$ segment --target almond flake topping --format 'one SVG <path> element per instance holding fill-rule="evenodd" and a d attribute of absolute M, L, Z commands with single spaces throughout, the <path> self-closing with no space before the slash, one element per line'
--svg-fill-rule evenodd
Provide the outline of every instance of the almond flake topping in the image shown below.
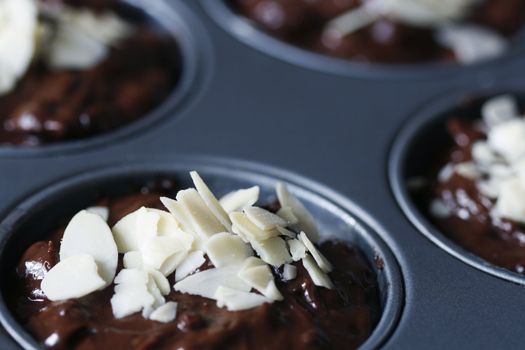
<path fill-rule="evenodd" d="M 221 205 L 217 199 L 196 171 L 192 171 L 190 174 L 195 186 L 201 197 L 212 212 L 221 223 L 225 227 L 229 230 L 231 230 L 231 222 L 228 215 Z"/>
<path fill-rule="evenodd" d="M 247 216 L 249 220 L 253 223 L 259 228 L 263 230 L 268 231 L 277 228 L 278 226 L 283 227 L 287 225 L 286 221 L 277 215 L 270 212 L 264 209 L 256 207 L 249 207 L 244 209 L 244 212 Z"/>
<path fill-rule="evenodd" d="M 319 234 L 317 226 L 313 217 L 304 205 L 295 197 L 292 194 L 288 189 L 286 185 L 279 183 L 276 187 L 277 196 L 282 207 L 286 207 L 290 208 L 292 212 L 298 220 L 297 224 L 293 225 L 293 228 L 295 228 L 299 231 L 307 232 L 311 240 L 315 242 L 319 241 Z"/>
<path fill-rule="evenodd" d="M 240 278 L 238 276 L 241 265 L 218 268 L 215 268 L 202 271 L 189 276 L 175 284 L 174 289 L 181 292 L 195 295 L 199 295 L 213 300 L 215 293 L 220 286 L 224 286 L 230 288 L 246 292 L 250 291 L 251 287 Z"/>
<path fill-rule="evenodd" d="M 316 263 L 314 259 L 308 254 L 302 261 L 305 268 L 307 270 L 315 285 L 331 289 L 334 287 L 330 279 L 326 273 L 322 271 Z"/>
<path fill-rule="evenodd" d="M 253 205 L 257 202 L 259 198 L 260 190 L 259 186 L 255 186 L 247 189 L 243 189 L 231 192 L 227 194 L 220 199 L 220 203 L 226 212 L 230 213 L 232 212 L 241 210 L 245 208 Z"/>
<path fill-rule="evenodd" d="M 495 201 L 495 205 L 491 213 L 492 217 L 499 219 L 508 219 L 521 223 L 525 223 L 525 118 L 520 115 L 517 100 L 508 94 L 489 99 L 482 105 L 481 110 L 483 122 L 482 128 L 487 134 L 487 140 L 478 141 L 472 145 L 472 161 L 456 164 L 447 164 L 441 172 L 439 179 L 442 183 L 448 181 L 454 173 L 458 175 L 474 181 L 480 193 Z M 432 202 L 431 213 L 437 217 L 445 217 L 451 214 L 453 208 L 448 208 L 446 201 Z"/>
<path fill-rule="evenodd" d="M 197 270 L 201 266 L 206 262 L 203 251 L 196 251 L 189 253 L 187 256 L 176 269 L 175 281 L 177 282 L 183 279 Z"/>
<path fill-rule="evenodd" d="M 286 222 L 286 226 L 294 225 L 298 223 L 299 219 L 297 218 L 293 212 L 292 208 L 288 207 L 282 207 L 278 210 L 277 215 L 280 217 Z"/>
<path fill-rule="evenodd" d="M 492 58 L 501 54 L 508 46 L 507 40 L 503 37 L 487 27 L 462 24 L 457 23 L 469 15 L 473 7 L 485 0 L 368 0 L 358 7 L 347 11 L 329 21 L 324 29 L 324 37 L 327 43 L 337 43 L 346 36 L 356 32 L 374 23 L 382 18 L 386 18 L 413 26 L 432 28 L 436 29 L 436 40 L 453 51 L 459 62 L 469 64 Z"/>
<path fill-rule="evenodd" d="M 331 264 L 317 249 L 314 245 L 308 238 L 304 232 L 301 232 L 298 237 L 307 249 L 308 251 L 313 257 L 317 263 L 320 268 L 325 272 L 331 272 L 333 268 Z"/>
<path fill-rule="evenodd" d="M 284 277 L 285 281 L 289 281 L 295 279 L 297 275 L 297 269 L 294 265 L 286 264 L 283 269 L 283 279 Z"/>
<path fill-rule="evenodd" d="M 96 206 L 92 207 L 86 208 L 86 211 L 90 213 L 99 215 L 104 221 L 108 221 L 109 215 L 109 209 L 106 207 L 99 206 Z"/>
<path fill-rule="evenodd" d="M 42 290 L 48 299 L 55 301 L 82 297 L 105 287 L 107 282 L 99 275 L 98 267 L 93 257 L 87 254 L 82 254 L 73 256 L 63 259 L 57 264 L 47 273 L 42 281 L 41 286 Z"/>
<path fill-rule="evenodd" d="M 166 323 L 170 322 L 175 319 L 177 310 L 177 303 L 173 302 L 170 301 L 159 307 L 151 313 L 149 318 L 152 320 L 164 323 Z"/>
<path fill-rule="evenodd" d="M 259 261 L 255 261 L 247 259 L 239 271 L 239 277 L 245 282 L 270 300 L 282 300 L 283 298 L 281 294 L 276 287 L 272 273 L 268 265 L 256 258 L 250 258 Z"/>
<path fill-rule="evenodd" d="M 202 240 L 206 240 L 216 233 L 224 232 L 227 228 L 223 225 L 222 225 L 205 203 L 203 199 L 195 189 L 189 189 L 185 190 L 179 191 L 176 197 L 178 203 L 182 204 L 185 215 L 189 220 L 188 223 Z"/>
<path fill-rule="evenodd" d="M 284 282 L 296 279 L 297 267 L 289 264 L 303 259 L 303 265 L 316 285 L 327 288 L 334 287 L 328 275 L 333 267 L 314 245 L 305 230 L 297 234 L 296 227 L 311 228 L 317 237 L 318 232 L 311 214 L 288 190 L 282 183 L 277 186 L 277 194 L 281 207 L 278 215 L 259 207 L 254 206 L 259 195 L 259 187 L 231 192 L 228 200 L 219 202 L 197 172 L 192 172 L 191 176 L 196 187 L 179 191 L 175 199 L 161 198 L 168 211 L 143 207 L 125 216 L 110 229 L 99 209 L 83 210 L 73 217 L 65 231 L 60 252 L 61 262 L 51 269 L 42 282 L 42 288 L 50 300 L 79 298 L 115 283 L 114 294 L 110 300 L 114 316 L 119 319 L 139 312 L 145 318 L 159 322 L 170 322 L 176 318 L 177 304 L 165 299 L 172 289 L 169 279 L 175 279 L 174 290 L 215 300 L 218 306 L 233 311 L 239 311 L 282 300 L 283 296 L 277 287 L 275 276 L 279 268 Z M 115 276 L 119 253 L 123 255 L 123 269 Z"/>
<path fill-rule="evenodd" d="M 106 281 L 106 285 L 111 284 L 116 272 L 118 260 L 118 251 L 110 229 L 107 224 L 99 215 L 90 213 L 84 210 L 75 215 L 71 220 L 65 229 L 60 248 L 60 260 L 77 255 L 87 254 L 93 257 L 98 266 L 100 276 Z"/>
<path fill-rule="evenodd" d="M 238 290 L 222 286 L 220 286 L 215 293 L 214 297 L 217 301 L 217 305 L 220 307 L 226 307 L 230 311 L 239 311 L 256 307 L 268 302 L 268 300 L 262 296 L 258 294 L 245 292 Z"/>
<path fill-rule="evenodd" d="M 253 254 L 252 250 L 239 236 L 228 233 L 220 233 L 211 237 L 205 244 L 205 250 L 213 265 L 217 267 L 221 267 L 241 264 L 245 259 Z"/>
<path fill-rule="evenodd" d="M 40 9 L 48 19 L 52 19 L 55 25 L 54 32 L 46 46 L 44 51 L 46 59 L 51 66 L 58 69 L 88 69 L 98 64 L 106 58 L 112 46 L 129 36 L 132 31 L 131 26 L 112 12 L 104 12 L 99 14 L 85 9 L 78 9 L 67 6 L 56 7 L 43 4 Z"/>
<path fill-rule="evenodd" d="M 7 93 L 13 89 L 18 81 L 25 73 L 28 69 L 35 51 L 35 34 L 37 30 L 37 6 L 34 0 L 5 0 L 0 2 L 0 96 Z"/>
<path fill-rule="evenodd" d="M 132 28 L 127 22 L 111 12 L 98 13 L 85 9 L 78 9 L 70 6 L 44 3 L 34 0 L 2 0 L 0 4 L 0 96 L 10 92 L 27 71 L 35 58 L 41 56 L 51 67 L 59 69 L 88 69 L 98 64 L 106 58 L 111 48 L 130 35 Z"/>

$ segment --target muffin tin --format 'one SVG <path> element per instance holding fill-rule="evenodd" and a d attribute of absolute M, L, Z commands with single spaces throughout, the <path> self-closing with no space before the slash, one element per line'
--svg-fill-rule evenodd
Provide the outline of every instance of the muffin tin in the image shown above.
<path fill-rule="evenodd" d="M 0 216 L 2 221 L 0 225 L 0 290 L 7 288 L 4 277 L 24 248 L 39 237 L 16 234 L 18 228 L 49 225 L 52 220 L 79 209 L 95 187 L 123 187 L 125 178 L 141 179 L 160 174 L 172 175 L 184 185 L 188 179 L 184 171 L 197 168 L 219 194 L 239 185 L 260 184 L 267 194 L 276 180 L 289 182 L 293 191 L 315 212 L 324 228 L 343 232 L 364 250 L 371 264 L 378 269 L 384 309 L 380 323 L 364 348 L 462 348 L 522 348 L 525 338 L 519 327 L 525 302 L 524 277 L 494 272 L 493 267 L 479 268 L 484 264 L 428 228 L 408 202 L 403 180 L 406 162 L 413 148 L 413 137 L 465 95 L 498 92 L 522 92 L 524 85 L 525 45 L 517 40 L 513 49 L 502 59 L 468 67 L 424 65 L 412 67 L 364 66 L 320 56 L 274 43 L 258 31 L 227 16 L 218 16 L 222 0 L 162 0 L 150 1 L 128 0 L 134 5 L 141 6 L 174 32 L 187 55 L 183 83 L 173 97 L 150 116 L 122 130 L 88 140 L 31 149 L 0 149 Z M 0 332 L 0 349 L 36 348 L 35 344 L 12 318 L 0 299 L 0 319 L 10 334 Z"/>

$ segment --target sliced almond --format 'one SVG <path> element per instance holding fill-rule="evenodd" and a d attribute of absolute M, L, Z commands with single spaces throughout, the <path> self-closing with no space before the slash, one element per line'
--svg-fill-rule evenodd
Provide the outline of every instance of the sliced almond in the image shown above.
<path fill-rule="evenodd" d="M 174 235 L 172 236 L 159 236 L 148 240 L 141 248 L 145 265 L 150 266 L 160 271 L 165 275 L 171 274 L 186 257 L 191 248 L 191 242 Z"/>
<path fill-rule="evenodd" d="M 239 272 L 239 277 L 249 285 L 260 292 L 266 288 L 269 283 L 273 281 L 274 278 L 268 265 L 264 264 L 265 265 L 243 268 L 241 268 Z"/>
<path fill-rule="evenodd" d="M 502 161 L 502 158 L 496 155 L 494 151 L 491 148 L 486 141 L 476 141 L 472 146 L 471 153 L 472 151 L 472 157 L 475 163 L 484 166 L 489 166 L 494 163 Z"/>
<path fill-rule="evenodd" d="M 118 260 L 118 251 L 111 230 L 105 221 L 99 216 L 83 210 L 74 216 L 65 229 L 60 248 L 60 259 L 62 260 L 76 255 L 87 254 L 91 255 L 95 260 L 99 268 L 99 275 L 106 281 L 106 285 L 110 284 L 115 276 Z"/>
<path fill-rule="evenodd" d="M 306 251 L 307 251 L 306 247 L 300 240 L 296 239 L 292 239 L 287 241 L 293 261 L 298 261 L 302 259 L 306 256 Z"/>
<path fill-rule="evenodd" d="M 231 231 L 231 222 L 228 215 L 219 202 L 215 196 L 200 176 L 196 171 L 191 171 L 190 175 L 197 190 L 203 200 L 210 210 L 224 227 L 229 231 Z"/>
<path fill-rule="evenodd" d="M 263 241 L 255 241 L 251 242 L 253 248 L 261 258 L 265 262 L 273 266 L 278 267 L 284 264 L 293 261 L 289 253 L 287 248 L 286 243 L 282 238 L 278 237 L 274 237 Z"/>
<path fill-rule="evenodd" d="M 178 234 L 180 231 L 180 226 L 178 222 L 175 218 L 170 212 L 153 208 L 147 208 L 147 212 L 157 214 L 159 218 L 157 225 L 157 235 L 163 236 L 168 235 Z"/>
<path fill-rule="evenodd" d="M 115 293 L 111 299 L 111 303 L 113 314 L 117 319 L 122 318 L 140 311 L 144 309 L 151 309 L 156 300 L 149 291 L 146 285 L 126 284 L 120 284 L 115 287 Z"/>
<path fill-rule="evenodd" d="M 163 323 L 167 323 L 172 321 L 176 318 L 177 310 L 177 303 L 175 302 L 170 301 L 156 309 L 150 314 L 149 319 L 159 322 Z"/>
<path fill-rule="evenodd" d="M 454 171 L 459 175 L 467 179 L 474 180 L 476 180 L 482 177 L 482 175 L 478 167 L 474 162 L 470 161 L 469 162 L 465 162 L 459 163 L 454 166 Z"/>
<path fill-rule="evenodd" d="M 96 12 L 88 10 L 67 7 L 62 9 L 60 16 L 61 20 L 69 24 L 74 25 L 77 29 L 82 31 L 105 45 L 110 46 L 127 37 L 133 32 L 133 27 L 126 21 L 114 13 L 109 11 L 103 12 Z"/>
<path fill-rule="evenodd" d="M 130 269 L 143 269 L 144 265 L 142 255 L 143 254 L 137 251 L 131 251 L 126 253 L 125 252 L 123 259 L 123 264 L 125 268 Z"/>
<path fill-rule="evenodd" d="M 86 211 L 90 213 L 99 215 L 106 223 L 109 217 L 109 210 L 107 207 L 99 206 L 92 206 L 94 207 L 90 207 L 86 208 Z"/>
<path fill-rule="evenodd" d="M 489 146 L 504 157 L 509 162 L 513 162 L 525 154 L 525 135 L 525 120 L 516 118 L 496 125 L 488 132 L 488 142 Z"/>
<path fill-rule="evenodd" d="M 65 70 L 84 70 L 93 67 L 105 59 L 108 55 L 109 49 L 106 45 L 96 40 L 89 35 L 72 24 L 68 23 L 60 24 L 54 36 L 54 40 L 50 43 L 46 58 L 48 65 L 56 69 Z"/>
<path fill-rule="evenodd" d="M 247 236 L 243 234 L 243 233 L 236 225 L 232 225 L 232 231 L 233 233 L 238 235 L 245 243 L 249 243 L 250 241 Z"/>
<path fill-rule="evenodd" d="M 285 281 L 289 281 L 295 279 L 297 275 L 297 270 L 296 266 L 288 264 L 285 264 L 283 270 L 283 277 Z"/>
<path fill-rule="evenodd" d="M 520 113 L 517 102 L 515 97 L 511 95 L 501 95 L 492 98 L 486 101 L 482 106 L 482 118 L 485 123 L 489 128 L 518 117 Z"/>
<path fill-rule="evenodd" d="M 148 291 L 154 298 L 154 304 L 152 305 L 153 309 L 157 308 L 162 305 L 165 304 L 165 299 L 157 283 L 152 275 L 150 274 L 149 276 L 148 283 L 146 284 Z M 150 315 L 149 314 L 154 310 L 148 310 L 148 316 Z"/>
<path fill-rule="evenodd" d="M 118 248 L 118 253 L 126 253 L 130 251 L 139 251 L 139 246 L 136 238 L 137 220 L 140 209 L 125 216 L 121 219 L 113 226 L 112 230 L 113 236 Z"/>
<path fill-rule="evenodd" d="M 282 207 L 277 211 L 277 215 L 283 219 L 286 223 L 286 227 L 287 226 L 298 224 L 299 220 L 295 215 L 290 207 Z"/>
<path fill-rule="evenodd" d="M 270 238 L 279 236 L 280 234 L 279 230 L 274 229 L 266 231 L 259 228 L 250 220 L 246 214 L 238 212 L 234 212 L 229 215 L 234 225 L 241 233 L 245 237 L 251 242 L 252 240 L 261 241 L 266 240 Z"/>
<path fill-rule="evenodd" d="M 260 190 L 259 186 L 255 186 L 247 189 L 243 189 L 231 192 L 221 198 L 219 202 L 226 212 L 229 213 L 241 210 L 245 208 L 253 205 L 257 202 L 259 198 Z"/>
<path fill-rule="evenodd" d="M 64 258 L 58 264 L 48 271 L 41 283 L 41 289 L 49 300 L 54 301 L 80 298 L 105 287 L 107 283 L 99 274 L 98 270 L 98 266 L 94 258 L 91 255 L 85 254 Z"/>
<path fill-rule="evenodd" d="M 205 263 L 206 259 L 204 257 L 204 253 L 201 251 L 195 251 L 188 254 L 188 255 L 181 263 L 176 269 L 175 280 L 177 282 L 183 279 L 189 275 L 194 272 L 201 266 Z"/>
<path fill-rule="evenodd" d="M 257 207 L 248 207 L 243 210 L 251 222 L 257 226 L 258 228 L 266 231 L 274 229 L 278 226 L 283 227 L 287 225 L 287 222 L 280 217 L 264 209 Z"/>
<path fill-rule="evenodd" d="M 429 209 L 430 214 L 436 218 L 444 219 L 445 218 L 450 217 L 452 213 L 451 211 L 443 200 L 435 198 L 430 202 Z"/>
<path fill-rule="evenodd" d="M 333 268 L 332 264 L 327 260 L 324 256 L 315 246 L 309 239 L 307 235 L 303 232 L 301 232 L 298 236 L 300 240 L 311 254 L 320 268 L 325 272 L 331 272 Z"/>
<path fill-rule="evenodd" d="M 186 215 L 190 220 L 193 229 L 201 238 L 205 240 L 214 234 L 224 232 L 225 228 L 210 210 L 195 189 L 190 189 L 179 191 L 177 195 L 177 200 L 183 207 L 186 213 Z"/>
<path fill-rule="evenodd" d="M 447 182 L 451 179 L 454 174 L 455 170 L 454 166 L 452 163 L 448 163 L 439 171 L 438 176 L 438 178 L 439 182 L 443 183 Z"/>
<path fill-rule="evenodd" d="M 157 236 L 157 229 L 160 219 L 160 215 L 154 212 L 150 211 L 145 207 L 141 207 L 138 212 L 136 223 L 136 228 L 135 233 L 138 245 L 141 246 L 148 240 Z"/>
<path fill-rule="evenodd" d="M 298 218 L 299 222 L 293 226 L 299 231 L 303 231 L 307 232 L 310 238 L 316 243 L 319 239 L 319 234 L 317 226 L 313 217 L 303 204 L 289 192 L 287 186 L 282 183 L 278 183 L 276 187 L 276 191 L 278 199 L 282 207 L 290 207 L 294 214 Z"/>
<path fill-rule="evenodd" d="M 517 176 L 501 182 L 500 193 L 493 212 L 497 217 L 504 218 L 516 221 L 520 223 L 525 223 L 525 201 L 523 200 L 525 197 L 525 188 Z"/>
<path fill-rule="evenodd" d="M 496 31 L 492 30 L 487 27 L 468 24 L 446 24 L 439 27 L 436 33 L 436 40 L 442 45 L 451 49 L 459 62 L 465 64 L 471 64 L 493 58 L 502 54 L 508 48 L 508 41 Z"/>
<path fill-rule="evenodd" d="M 371 13 L 365 6 L 357 7 L 345 12 L 331 20 L 326 24 L 325 35 L 333 35 L 342 38 L 363 28 L 368 26 L 374 22 L 379 18 L 379 15 Z"/>
<path fill-rule="evenodd" d="M 160 200 L 163 204 L 174 217 L 183 227 L 186 232 L 192 231 L 193 229 L 190 219 L 187 213 L 182 205 L 176 201 L 172 199 L 165 197 L 161 197 Z"/>
<path fill-rule="evenodd" d="M 333 289 L 333 284 L 329 277 L 326 273 L 321 270 L 313 258 L 309 254 L 302 260 L 304 268 L 306 269 L 315 285 L 329 289 Z"/>
<path fill-rule="evenodd" d="M 205 245 L 205 250 L 209 258 L 215 267 L 221 267 L 241 264 L 245 259 L 253 254 L 252 250 L 239 236 L 228 233 L 219 233 L 209 238 Z"/>
<path fill-rule="evenodd" d="M 491 178 L 485 181 L 479 181 L 475 184 L 480 193 L 487 197 L 492 199 L 496 199 L 499 197 L 501 189 L 502 180 L 493 178 Z M 451 213 L 450 211 L 449 209 L 449 213 Z"/>
<path fill-rule="evenodd" d="M 117 284 L 125 284 L 123 283 L 132 284 L 142 284 L 146 285 L 149 280 L 149 275 L 146 271 L 138 269 L 122 269 L 115 278 L 114 283 Z"/>
<path fill-rule="evenodd" d="M 0 2 L 1 23 L 0 32 L 0 96 L 6 94 L 14 89 L 19 79 L 23 77 L 33 61 L 35 54 L 35 35 L 38 25 L 38 5 L 35 1 L 27 0 L 16 0 L 14 1 L 4 1 Z"/>
<path fill-rule="evenodd" d="M 270 300 L 274 301 L 283 299 L 282 295 L 277 288 L 275 284 L 274 278 L 268 265 L 264 264 L 263 266 L 258 266 L 245 268 L 241 268 L 239 272 L 239 277 L 250 286 L 258 291 Z"/>
<path fill-rule="evenodd" d="M 220 285 L 247 292 L 252 288 L 238 277 L 240 266 L 229 266 L 227 267 L 217 268 L 205 270 L 189 276 L 175 284 L 173 288 L 177 291 L 194 295 L 198 295 L 206 298 L 213 299 L 216 292 Z"/>
<path fill-rule="evenodd" d="M 217 301 L 217 305 L 220 307 L 226 307 L 230 311 L 239 311 L 253 308 L 261 305 L 269 301 L 263 296 L 258 294 L 245 292 L 222 286 L 219 286 L 214 296 Z"/>
<path fill-rule="evenodd" d="M 162 295 L 167 295 L 170 293 L 171 289 L 168 279 L 164 276 L 164 274 L 157 270 L 152 269 L 148 269 L 147 272 L 148 272 L 150 276 L 156 284 Z"/>
<path fill-rule="evenodd" d="M 512 169 L 515 174 L 515 175 L 521 182 L 522 186 L 525 186 L 525 158 L 522 158 L 512 164 Z M 509 175 L 505 176 L 502 176 L 501 179 L 502 180 L 509 177 Z"/>
<path fill-rule="evenodd" d="M 267 266 L 267 264 L 260 259 L 256 257 L 248 257 L 243 263 L 241 266 L 240 270 L 248 269 L 254 267 L 263 266 Z"/>
<path fill-rule="evenodd" d="M 283 227 L 281 227 L 277 226 L 276 228 L 280 233 L 282 235 L 293 239 L 296 238 L 297 234 L 294 232 Z"/>

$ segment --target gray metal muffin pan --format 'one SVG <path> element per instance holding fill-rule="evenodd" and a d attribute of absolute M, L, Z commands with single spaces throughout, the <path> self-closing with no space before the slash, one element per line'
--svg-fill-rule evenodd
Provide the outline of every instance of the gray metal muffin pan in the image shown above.
<path fill-rule="evenodd" d="M 328 228 L 332 222 L 345 222 L 348 232 L 371 260 L 376 253 L 386 260 L 386 268 L 379 273 L 385 310 L 380 324 L 364 348 L 405 349 L 443 349 L 522 348 L 525 340 L 521 327 L 525 305 L 525 290 L 522 285 L 497 277 L 465 262 L 466 252 L 459 251 L 453 255 L 427 238 L 406 216 L 411 214 L 398 190 L 400 169 L 415 122 L 430 110 L 437 99 L 467 91 L 517 89 L 520 79 L 525 79 L 525 56 L 519 41 L 516 49 L 501 59 L 469 67 L 424 65 L 416 67 L 366 67 L 309 54 L 297 49 L 288 50 L 289 59 L 276 55 L 283 44 L 262 38 L 261 33 L 241 39 L 228 29 L 227 16 L 217 16 L 209 0 L 199 2 L 192 0 L 140 1 L 130 1 L 158 11 L 151 13 L 163 23 L 175 23 L 174 34 L 182 36 L 187 73 L 183 81 L 182 90 L 141 124 L 133 125 L 111 134 L 83 141 L 28 150 L 0 149 L 0 218 L 0 245 L 3 276 L 13 258 L 6 258 L 4 247 L 22 251 L 24 242 L 15 233 L 16 228 L 36 222 L 48 211 L 52 219 L 64 212 L 59 203 L 98 184 L 105 187 L 114 176 L 141 176 L 166 172 L 180 178 L 182 169 L 196 168 L 210 177 L 211 185 L 219 192 L 238 183 L 262 182 L 264 189 L 277 180 L 290 181 L 293 190 L 309 204 Z M 13 321 L 0 300 L 0 317 L 14 338 L 0 332 L 0 349 L 31 348 L 31 340 Z M 266 40 L 263 44 L 245 44 L 251 41 Z M 510 80 L 519 82 L 510 86 L 504 82 Z M 5 282 L 0 282 L 0 289 L 5 290 Z"/>

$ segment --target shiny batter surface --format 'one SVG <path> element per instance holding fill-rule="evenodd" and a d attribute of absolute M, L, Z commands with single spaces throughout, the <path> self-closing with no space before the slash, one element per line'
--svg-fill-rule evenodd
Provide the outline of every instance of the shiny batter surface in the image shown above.
<path fill-rule="evenodd" d="M 40 289 L 40 282 L 47 271 L 58 262 L 59 243 L 64 227 L 51 234 L 49 240 L 35 243 L 27 249 L 20 260 L 14 279 L 10 305 L 20 321 L 34 337 L 49 349 L 152 349 L 355 349 L 367 339 L 378 322 L 380 315 L 379 289 L 376 275 L 359 251 L 341 242 L 327 242 L 321 245 L 321 250 L 336 268 L 330 275 L 335 285 L 334 291 L 315 286 L 301 263 L 296 263 L 298 274 L 294 280 L 284 283 L 281 276 L 282 270 L 274 269 L 277 286 L 284 297 L 284 301 L 263 305 L 257 308 L 238 312 L 231 312 L 217 307 L 215 301 L 201 297 L 172 291 L 165 299 L 178 302 L 177 318 L 172 322 L 165 324 L 145 319 L 138 313 L 118 320 L 113 317 L 110 302 L 114 285 L 80 299 L 52 303 L 44 297 Z M 102 201 L 110 210 L 109 225 L 113 224 L 120 218 L 142 206 L 161 208 L 158 196 L 173 194 L 142 189 L 141 193 Z M 210 268 L 211 264 L 207 261 L 199 270 Z M 174 285 L 174 274 L 167 278 Z"/>
<path fill-rule="evenodd" d="M 122 1 L 108 0 L 65 0 L 67 4 L 97 11 L 113 11 L 132 24 L 135 28 L 133 34 L 113 48 L 107 58 L 94 67 L 83 70 L 53 70 L 42 60 L 36 60 L 24 77 L 11 92 L 0 97 L 0 144 L 25 145 L 35 145 L 59 142 L 66 140 L 85 138 L 113 130 L 143 117 L 165 100 L 175 88 L 180 77 L 181 65 L 177 44 L 169 34 L 161 32 L 153 27 L 144 16 L 123 5 Z"/>

